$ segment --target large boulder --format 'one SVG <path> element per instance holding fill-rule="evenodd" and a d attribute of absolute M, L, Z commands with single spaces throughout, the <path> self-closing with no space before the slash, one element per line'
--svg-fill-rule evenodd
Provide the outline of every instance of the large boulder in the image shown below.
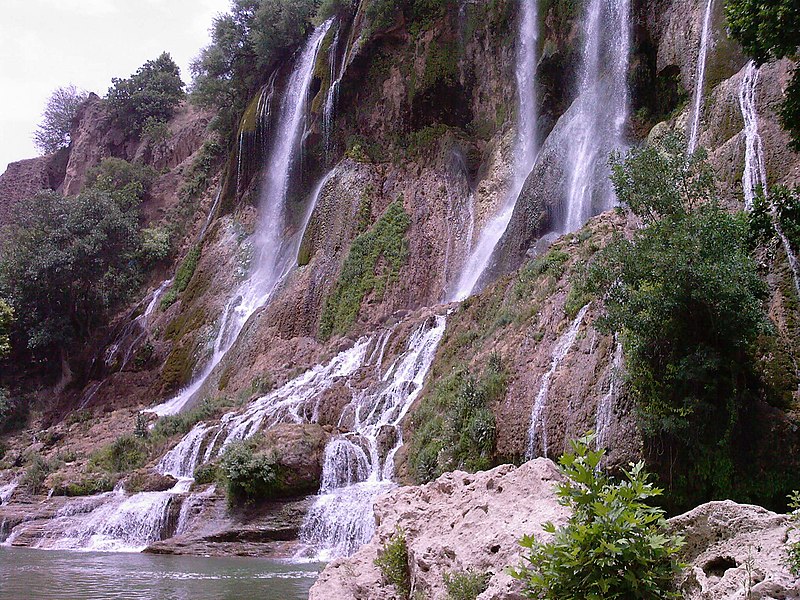
<path fill-rule="evenodd" d="M 479 597 L 483 600 L 521 598 L 519 584 L 506 573 L 507 567 L 522 564 L 518 540 L 525 534 L 533 534 L 538 538 L 543 537 L 542 525 L 547 521 L 564 524 L 568 510 L 557 502 L 554 485 L 561 477 L 554 463 L 546 459 L 537 459 L 518 467 L 504 465 L 486 472 L 471 474 L 459 471 L 446 474 L 425 486 L 401 488 L 377 500 L 375 506 L 377 529 L 372 541 L 351 557 L 330 562 L 310 592 L 309 600 L 336 599 L 386 600 L 398 597 L 395 588 L 385 584 L 374 562 L 385 543 L 400 529 L 406 537 L 413 590 L 432 600 L 447 598 L 444 574 L 467 571 L 490 574 L 488 589 Z"/>
<path fill-rule="evenodd" d="M 790 530 L 789 518 L 756 506 L 738 504 L 728 500 L 708 503 L 669 520 L 671 529 L 683 535 L 686 541 L 682 558 L 688 565 L 681 579 L 681 590 L 686 600 L 736 600 L 744 598 L 750 600 L 800 598 L 800 580 L 789 573 L 786 564 L 785 543 L 800 538 L 800 532 Z"/>

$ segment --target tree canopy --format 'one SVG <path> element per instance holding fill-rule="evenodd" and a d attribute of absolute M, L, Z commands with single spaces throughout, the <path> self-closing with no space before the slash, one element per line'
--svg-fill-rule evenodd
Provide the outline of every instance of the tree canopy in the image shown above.
<path fill-rule="evenodd" d="M 170 119 L 176 107 L 184 97 L 183 86 L 179 68 L 168 52 L 164 52 L 157 59 L 148 61 L 127 79 L 112 78 L 112 87 L 108 89 L 107 99 L 114 119 L 128 132 L 139 135 L 146 123 L 164 122 Z"/>
<path fill-rule="evenodd" d="M 44 154 L 49 154 L 68 146 L 70 142 L 70 130 L 78 109 L 88 96 L 87 92 L 77 89 L 73 84 L 55 89 L 45 107 L 41 121 L 33 135 L 35 146 Z"/>

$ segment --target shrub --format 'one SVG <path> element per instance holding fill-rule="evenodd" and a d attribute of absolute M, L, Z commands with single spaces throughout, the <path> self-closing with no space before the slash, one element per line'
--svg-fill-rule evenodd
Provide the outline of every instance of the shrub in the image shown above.
<path fill-rule="evenodd" d="M 1 359 L 8 355 L 11 349 L 9 333 L 11 328 L 14 314 L 13 308 L 4 300 L 0 297 L 0 359 Z"/>
<path fill-rule="evenodd" d="M 101 163 L 88 171 L 86 183 L 87 187 L 107 193 L 112 197 L 123 210 L 137 209 L 142 200 L 146 197 L 156 178 L 156 172 L 149 166 L 130 162 L 117 158 L 104 158 Z"/>
<path fill-rule="evenodd" d="M 218 464 L 214 462 L 204 463 L 196 468 L 193 475 L 195 482 L 200 485 L 209 484 L 216 482 L 220 476 L 219 468 Z"/>
<path fill-rule="evenodd" d="M 258 439 L 251 439 L 231 444 L 225 452 L 222 458 L 219 469 L 225 481 L 229 504 L 238 505 L 274 498 L 279 491 L 281 486 L 278 474 L 277 459 L 272 453 L 261 453 L 256 451 Z"/>
<path fill-rule="evenodd" d="M 53 469 L 53 465 L 40 454 L 34 453 L 27 459 L 26 468 L 21 483 L 26 488 L 33 494 L 38 494 L 43 492 L 44 481 Z"/>
<path fill-rule="evenodd" d="M 55 90 L 49 98 L 42 116 L 42 120 L 33 136 L 35 146 L 44 154 L 50 154 L 62 148 L 66 148 L 71 142 L 70 134 L 73 121 L 81 104 L 87 99 L 88 93 L 82 90 L 78 90 L 74 85 L 68 85 Z"/>
<path fill-rule="evenodd" d="M 680 568 L 675 559 L 682 545 L 682 538 L 664 533 L 665 522 L 663 510 L 648 505 L 649 500 L 661 494 L 661 490 L 651 485 L 641 463 L 631 465 L 620 482 L 613 482 L 599 467 L 604 451 L 590 451 L 596 437 L 592 434 L 572 443 L 573 452 L 561 456 L 559 469 L 567 479 L 556 488 L 560 503 L 571 508 L 572 514 L 566 526 L 558 528 L 547 522 L 543 529 L 555 537 L 550 543 L 537 542 L 532 536 L 525 536 L 520 543 L 529 552 L 524 558 L 525 564 L 510 574 L 524 583 L 527 597 L 555 600 L 573 600 L 596 599 L 652 600 L 681 597 L 673 589 L 673 581 Z"/>
<path fill-rule="evenodd" d="M 479 573 L 468 571 L 459 572 L 445 573 L 443 577 L 448 594 L 448 600 L 474 600 L 487 589 L 491 576 L 489 573 Z"/>
<path fill-rule="evenodd" d="M 496 438 L 496 422 L 491 407 L 505 396 L 507 384 L 507 373 L 498 354 L 492 354 L 480 379 L 476 380 L 468 371 L 461 369 L 440 380 L 435 386 L 432 394 L 424 399 L 412 416 L 414 428 L 409 447 L 409 462 L 415 480 L 420 483 L 431 481 L 446 471 L 460 469 L 475 471 L 487 469 L 494 465 Z"/>
<path fill-rule="evenodd" d="M 107 96 L 107 100 L 114 119 L 129 133 L 139 135 L 146 123 L 157 121 L 167 122 L 172 116 L 175 108 L 184 97 L 183 87 L 178 66 L 168 53 L 164 52 L 157 59 L 148 61 L 127 79 L 113 78 Z"/>
<path fill-rule="evenodd" d="M 149 449 L 145 441 L 135 435 L 125 435 L 93 454 L 88 464 L 112 473 L 125 473 L 143 467 L 149 458 Z"/>
<path fill-rule="evenodd" d="M 161 301 L 160 305 L 163 311 L 173 304 L 178 298 L 179 294 L 185 291 L 195 273 L 201 254 L 201 249 L 200 245 L 196 245 L 189 251 L 181 264 L 177 269 L 173 285 Z"/>
<path fill-rule="evenodd" d="M 408 561 L 408 551 L 405 534 L 399 527 L 387 542 L 385 542 L 373 564 L 379 568 L 384 579 L 389 585 L 394 585 L 403 598 L 409 598 L 411 589 L 410 572 Z"/>

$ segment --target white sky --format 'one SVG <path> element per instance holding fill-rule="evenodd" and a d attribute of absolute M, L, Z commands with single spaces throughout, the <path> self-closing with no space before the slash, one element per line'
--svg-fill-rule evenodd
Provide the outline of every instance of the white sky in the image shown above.
<path fill-rule="evenodd" d="M 104 97 L 113 77 L 127 77 L 148 60 L 156 58 L 162 51 L 169 51 L 181 69 L 182 78 L 188 85 L 190 78 L 188 67 L 191 60 L 209 41 L 208 30 L 214 16 L 229 10 L 230 0 L 2 0 L 2 17 L 0 21 L 0 174 L 5 170 L 7 163 L 36 156 L 37 152 L 31 139 L 47 100 L 54 89 L 70 83 Z"/>

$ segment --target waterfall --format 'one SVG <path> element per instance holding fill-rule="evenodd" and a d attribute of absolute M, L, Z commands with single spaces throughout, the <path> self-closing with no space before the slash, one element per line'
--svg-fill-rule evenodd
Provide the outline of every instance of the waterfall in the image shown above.
<path fill-rule="evenodd" d="M 538 37 L 538 0 L 523 0 L 520 23 L 516 64 L 516 77 L 519 117 L 518 129 L 514 155 L 514 175 L 511 187 L 497 214 L 487 222 L 464 264 L 458 280 L 450 295 L 449 301 L 462 301 L 473 293 L 482 275 L 489 265 L 492 254 L 507 228 L 523 186 L 534 165 L 538 148 L 537 132 L 538 118 L 536 91 L 536 73 Z"/>
<path fill-rule="evenodd" d="M 630 0 L 590 0 L 583 24 L 584 34 L 578 96 L 575 101 L 569 125 L 568 150 L 566 169 L 567 188 L 566 203 L 566 217 L 560 229 L 564 233 L 575 231 L 582 227 L 591 216 L 612 207 L 615 200 L 609 181 L 608 157 L 611 152 L 622 148 L 624 129 L 628 114 L 629 98 L 627 74 L 630 51 Z"/>
<path fill-rule="evenodd" d="M 19 484 L 19 479 L 16 479 L 6 484 L 0 485 L 0 505 L 8 503 L 14 492 Z"/>
<path fill-rule="evenodd" d="M 274 134 L 274 144 L 268 153 L 260 196 L 259 220 L 253 241 L 254 247 L 253 268 L 248 279 L 241 285 L 225 308 L 213 347 L 213 353 L 199 376 L 175 397 L 149 410 L 160 416 L 175 414 L 191 401 L 234 344 L 249 318 L 268 302 L 275 288 L 294 266 L 302 234 L 284 240 L 284 234 L 289 222 L 287 200 L 291 169 L 299 153 L 307 114 L 307 101 L 318 51 L 331 25 L 330 19 L 316 29 L 300 55 L 285 90 L 278 125 Z"/>
<path fill-rule="evenodd" d="M 745 161 L 742 180 L 746 211 L 752 210 L 755 196 L 760 192 L 766 201 L 769 201 L 764 145 L 758 129 L 758 119 L 756 99 L 756 92 L 759 76 L 759 70 L 751 60 L 746 66 L 739 93 L 740 106 L 744 123 L 745 145 Z M 800 296 L 800 263 L 792 247 L 781 226 L 777 208 L 774 204 L 770 203 L 770 210 L 774 229 L 780 240 L 786 254 L 793 276 L 798 296 Z"/>
<path fill-rule="evenodd" d="M 323 127 L 323 146 L 325 151 L 326 159 L 330 159 L 333 147 L 332 139 L 335 121 L 335 115 L 341 81 L 345 72 L 347 61 L 347 52 L 345 51 L 340 64 L 337 65 L 341 29 L 337 27 L 334 38 L 329 50 L 328 60 L 330 67 L 330 85 L 326 97 L 323 113 L 322 123 Z"/>
<path fill-rule="evenodd" d="M 372 507 L 375 496 L 394 488 L 394 457 L 404 443 L 400 423 L 422 390 L 425 379 L 445 330 L 446 320 L 443 315 L 424 322 L 410 337 L 403 352 L 382 375 L 376 387 L 357 394 L 341 415 L 339 426 L 349 432 L 335 436 L 326 447 L 320 494 L 307 515 L 301 530 L 300 539 L 305 546 L 303 553 L 324 561 L 351 554 L 372 537 L 375 525 Z"/>
<path fill-rule="evenodd" d="M 532 408 L 527 444 L 526 457 L 531 460 L 537 456 L 548 456 L 548 446 L 545 411 L 552 377 L 574 344 L 579 330 L 590 304 L 586 304 L 579 312 L 567 330 L 557 340 L 551 356 L 551 364 L 549 369 L 543 376 L 540 382 L 538 392 Z"/>
<path fill-rule="evenodd" d="M 609 384 L 608 391 L 600 401 L 597 406 L 595 430 L 597 435 L 596 442 L 598 448 L 605 448 L 610 436 L 612 425 L 614 403 L 618 393 L 621 380 L 621 373 L 623 366 L 623 348 L 621 343 L 617 339 L 612 362 L 609 371 Z"/>
<path fill-rule="evenodd" d="M 713 0 L 707 0 L 704 16 L 696 70 L 692 118 L 689 138 L 688 149 L 690 154 L 694 152 L 697 146 L 699 131 L 699 126 L 702 109 L 703 90 L 704 86 L 706 64 L 712 12 Z"/>

